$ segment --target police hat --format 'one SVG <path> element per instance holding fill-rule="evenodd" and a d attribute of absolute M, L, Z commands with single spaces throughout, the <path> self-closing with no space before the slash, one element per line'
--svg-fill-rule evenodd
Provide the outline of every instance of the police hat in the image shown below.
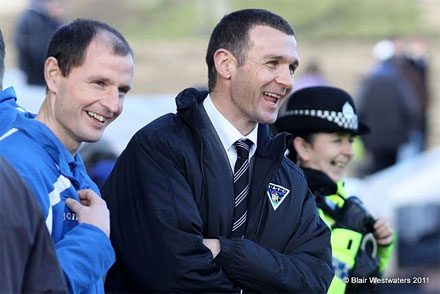
<path fill-rule="evenodd" d="M 370 132 L 369 127 L 364 124 L 359 122 L 352 97 L 345 91 L 334 87 L 324 86 L 319 86 L 300 89 L 292 94 L 288 99 L 285 114 L 278 118 L 275 124 L 276 129 L 280 132 L 284 131 L 292 133 L 336 132 L 345 132 L 357 135 L 365 134 Z"/>

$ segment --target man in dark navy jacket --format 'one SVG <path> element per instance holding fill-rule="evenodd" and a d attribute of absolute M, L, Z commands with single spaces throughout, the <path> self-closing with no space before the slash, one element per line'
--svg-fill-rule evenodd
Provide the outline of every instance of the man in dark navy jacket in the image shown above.
<path fill-rule="evenodd" d="M 177 113 L 164 115 L 141 130 L 134 136 L 121 156 L 103 189 L 103 195 L 111 212 L 112 243 L 116 252 L 116 263 L 107 275 L 106 290 L 110 292 L 222 292 L 309 293 L 325 293 L 333 277 L 329 231 L 318 215 L 316 205 L 300 170 L 284 156 L 289 136 L 285 133 L 273 138 L 267 125 L 275 121 L 280 106 L 292 89 L 294 72 L 298 65 L 297 45 L 292 28 L 284 19 L 268 11 L 256 9 L 248 9 L 231 13 L 223 18 L 212 33 L 206 56 L 209 73 L 209 93 L 187 88 L 176 97 Z M 238 184 L 243 178 L 245 182 L 242 191 Z"/>

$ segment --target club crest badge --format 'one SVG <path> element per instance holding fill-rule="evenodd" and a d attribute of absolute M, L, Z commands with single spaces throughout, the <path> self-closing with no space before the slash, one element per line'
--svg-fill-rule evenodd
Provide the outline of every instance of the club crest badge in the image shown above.
<path fill-rule="evenodd" d="M 290 190 L 283 187 L 282 186 L 271 183 L 269 183 L 267 190 L 267 194 L 274 210 L 276 210 L 284 200 L 287 196 L 289 194 Z"/>

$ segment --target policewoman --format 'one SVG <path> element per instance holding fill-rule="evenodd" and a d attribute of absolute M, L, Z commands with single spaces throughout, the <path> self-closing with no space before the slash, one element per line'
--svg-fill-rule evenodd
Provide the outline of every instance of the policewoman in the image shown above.
<path fill-rule="evenodd" d="M 288 101 L 285 114 L 279 118 L 275 125 L 278 132 L 285 131 L 293 134 L 293 139 L 289 145 L 289 158 L 300 166 L 305 173 L 309 187 L 315 196 L 320 216 L 324 220 L 331 230 L 332 260 L 335 275 L 330 287 L 328 293 L 376 293 L 381 291 L 379 283 L 370 283 L 369 277 L 381 277 L 389 260 L 394 243 L 394 235 L 385 218 L 374 219 L 368 212 L 357 197 L 348 197 L 344 191 L 344 184 L 342 180 L 347 167 L 354 155 L 353 146 L 353 140 L 356 135 L 365 134 L 370 131 L 368 127 L 358 121 L 353 100 L 350 95 L 341 89 L 325 86 L 305 88 L 291 94 Z"/>

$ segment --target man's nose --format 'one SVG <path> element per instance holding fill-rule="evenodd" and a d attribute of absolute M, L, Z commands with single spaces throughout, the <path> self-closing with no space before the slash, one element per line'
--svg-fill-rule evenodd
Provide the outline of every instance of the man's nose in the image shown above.
<path fill-rule="evenodd" d="M 118 113 L 119 111 L 119 98 L 119 90 L 116 88 L 111 88 L 113 89 L 109 89 L 108 91 L 105 95 L 104 99 L 102 103 L 108 110 L 109 112 L 114 113 Z"/>
<path fill-rule="evenodd" d="M 291 73 L 290 66 L 288 65 L 281 67 L 276 79 L 276 82 L 281 85 L 285 88 L 287 89 L 291 89 L 293 85 L 293 76 Z"/>

